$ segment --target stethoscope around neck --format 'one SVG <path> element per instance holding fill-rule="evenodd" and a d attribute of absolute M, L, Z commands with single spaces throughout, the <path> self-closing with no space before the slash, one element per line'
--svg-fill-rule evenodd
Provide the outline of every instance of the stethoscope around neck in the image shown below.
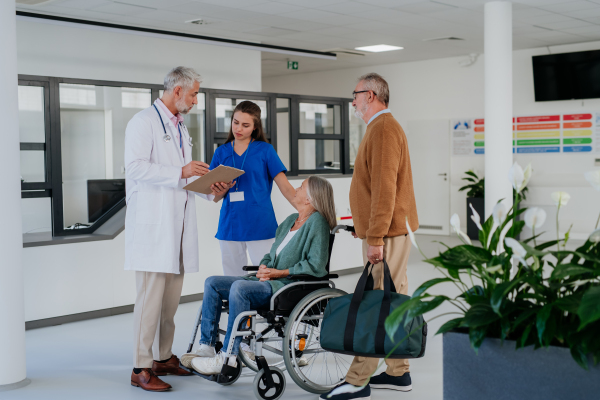
<path fill-rule="evenodd" d="M 170 142 L 171 138 L 171 136 L 167 133 L 166 128 L 162 119 L 162 117 L 155 104 L 153 104 L 153 106 L 157 112 L 161 122 L 163 128 L 164 134 L 163 139 L 166 143 Z M 180 121 L 177 125 L 180 137 L 180 149 L 182 146 L 182 142 L 181 138 L 182 138 L 181 130 L 180 125 L 181 127 L 181 123 Z M 192 139 L 193 138 L 189 137 L 189 145 L 193 147 Z"/>

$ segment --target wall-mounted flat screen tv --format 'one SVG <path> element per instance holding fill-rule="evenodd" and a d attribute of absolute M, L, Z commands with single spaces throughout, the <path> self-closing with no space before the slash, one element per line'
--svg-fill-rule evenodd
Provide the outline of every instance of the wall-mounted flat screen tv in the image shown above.
<path fill-rule="evenodd" d="M 547 101 L 581 99 L 600 98 L 600 50 L 545 55 L 532 57 L 534 81 L 535 101 Z"/>

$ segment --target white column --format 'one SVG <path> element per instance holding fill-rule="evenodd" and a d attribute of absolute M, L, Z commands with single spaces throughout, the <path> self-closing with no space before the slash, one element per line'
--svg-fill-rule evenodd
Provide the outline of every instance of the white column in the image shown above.
<path fill-rule="evenodd" d="M 495 1 L 485 4 L 484 26 L 485 36 L 485 143 L 485 210 L 486 218 L 491 215 L 493 207 L 501 199 L 506 199 L 505 203 L 509 208 L 512 204 L 512 188 L 507 176 L 512 163 L 512 119 L 513 115 L 512 104 L 512 6 L 511 2 Z"/>
<path fill-rule="evenodd" d="M 21 255 L 23 246 L 22 235 L 20 181 L 20 154 L 18 116 L 18 87 L 15 1 L 0 1 L 0 65 L 0 83 L 3 93 L 0 97 L 0 119 L 3 125 L 0 132 L 0 216 L 0 354 L 3 360 L 0 364 L 0 390 L 18 387 L 26 383 L 24 302 L 23 277 Z"/>

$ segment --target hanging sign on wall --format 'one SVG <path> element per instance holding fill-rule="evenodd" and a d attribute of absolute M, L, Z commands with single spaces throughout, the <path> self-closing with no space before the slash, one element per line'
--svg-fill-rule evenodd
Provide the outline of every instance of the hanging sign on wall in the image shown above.
<path fill-rule="evenodd" d="M 521 154 L 532 153 L 581 153 L 600 152 L 600 112 L 593 113 L 563 114 L 536 116 L 524 116 L 513 118 L 513 153 Z M 452 156 L 484 155 L 485 151 L 485 122 L 483 118 L 473 119 L 451 120 Z"/>

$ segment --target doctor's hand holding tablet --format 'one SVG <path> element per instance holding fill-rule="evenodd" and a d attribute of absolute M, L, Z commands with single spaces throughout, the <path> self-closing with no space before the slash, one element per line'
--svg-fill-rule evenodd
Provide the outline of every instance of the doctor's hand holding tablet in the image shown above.
<path fill-rule="evenodd" d="M 222 196 L 223 200 L 216 237 L 220 244 L 224 274 L 228 276 L 237 276 L 244 275 L 243 266 L 248 265 L 247 251 L 253 265 L 258 265 L 265 254 L 269 252 L 274 241 L 277 224 L 271 200 L 272 185 L 274 181 L 286 199 L 291 202 L 295 194 L 295 190 L 289 182 L 285 174 L 287 171 L 272 145 L 268 143 L 262 126 L 260 107 L 251 101 L 243 101 L 236 106 L 232 115 L 230 132 L 225 144 L 217 148 L 210 165 L 211 171 L 220 166 L 232 167 L 244 171 L 243 175 L 237 177 L 234 181 L 227 183 L 222 182 L 211 185 L 211 189 L 217 200 Z"/>

